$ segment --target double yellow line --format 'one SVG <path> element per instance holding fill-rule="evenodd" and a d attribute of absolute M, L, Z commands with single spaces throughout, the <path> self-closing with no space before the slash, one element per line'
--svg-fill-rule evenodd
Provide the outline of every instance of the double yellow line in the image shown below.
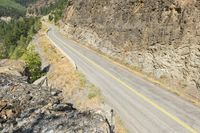
<path fill-rule="evenodd" d="M 82 54 L 75 49 L 68 45 L 65 45 L 66 47 L 84 59 L 93 65 L 97 68 L 102 72 L 104 73 L 113 79 L 120 83 L 125 87 L 136 95 L 143 99 L 145 101 L 150 104 L 157 109 L 170 118 L 186 129 L 192 133 L 198 133 L 198 131 L 194 129 L 190 126 L 188 125 L 177 117 L 172 114 L 159 105 L 155 102 L 144 95 L 136 90 L 135 90 L 124 82 L 116 77 L 108 71 L 104 69 L 104 68 L 97 64 L 93 61 Z M 66 43 L 55 36 L 54 31 L 53 33 L 54 37 L 58 40 L 65 44 Z M 49 39 L 52 41 L 50 38 Z"/>

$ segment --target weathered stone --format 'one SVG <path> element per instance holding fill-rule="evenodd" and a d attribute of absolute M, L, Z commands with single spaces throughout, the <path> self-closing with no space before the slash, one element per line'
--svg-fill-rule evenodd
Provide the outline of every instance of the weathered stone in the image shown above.
<path fill-rule="evenodd" d="M 36 80 L 36 82 L 35 80 L 33 84 L 36 85 L 42 86 L 46 86 L 48 81 L 47 80 L 47 76 L 42 76 L 42 77 Z"/>
<path fill-rule="evenodd" d="M 12 75 L 21 76 L 25 73 L 25 66 L 26 66 L 25 62 L 21 61 L 11 60 L 3 59 L 5 60 L 0 60 L 0 73 L 8 74 Z"/>
<path fill-rule="evenodd" d="M 63 100 L 64 98 L 60 95 L 61 91 L 57 89 L 53 89 L 48 87 L 43 87 L 31 84 L 29 84 L 20 76 L 13 75 L 0 73 L 0 92 L 1 96 L 0 101 L 0 132 L 5 133 L 9 132 L 14 133 L 20 132 L 21 133 L 29 133 L 40 132 L 44 133 L 53 132 L 64 132 L 69 133 L 81 131 L 85 133 L 92 132 L 99 132 L 106 133 L 109 129 L 108 124 L 106 128 L 105 127 L 106 122 L 99 118 L 94 116 L 99 115 L 93 111 L 81 111 L 73 107 L 73 104 L 67 103 Z"/>
<path fill-rule="evenodd" d="M 58 93 L 54 91 L 52 91 L 51 94 L 52 96 L 56 96 Z"/>

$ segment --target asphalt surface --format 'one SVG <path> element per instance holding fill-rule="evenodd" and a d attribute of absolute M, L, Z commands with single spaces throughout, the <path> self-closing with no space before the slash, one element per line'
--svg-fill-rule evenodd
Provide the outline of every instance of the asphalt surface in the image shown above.
<path fill-rule="evenodd" d="M 51 41 L 65 53 L 76 63 L 78 69 L 85 75 L 87 79 L 101 89 L 106 101 L 120 116 L 124 124 L 130 133 L 191 133 L 200 132 L 200 108 L 197 107 L 160 87 L 155 85 L 150 82 L 145 80 L 129 71 L 95 53 L 94 51 L 87 49 L 80 45 L 79 45 L 63 36 L 55 27 L 51 27 L 48 32 L 47 35 Z"/>

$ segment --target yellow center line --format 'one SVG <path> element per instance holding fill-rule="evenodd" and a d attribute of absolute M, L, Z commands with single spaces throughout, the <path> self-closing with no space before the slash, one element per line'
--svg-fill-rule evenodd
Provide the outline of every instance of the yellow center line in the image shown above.
<path fill-rule="evenodd" d="M 82 54 L 72 47 L 68 45 L 64 45 L 67 47 L 72 51 L 89 62 L 90 63 L 92 64 L 102 72 L 109 76 L 113 79 L 120 83 L 124 86 L 129 90 L 138 96 L 151 105 L 157 109 L 170 118 L 176 122 L 180 125 L 185 128 L 192 133 L 198 133 L 198 131 L 194 129 L 190 126 L 185 123 L 184 121 L 180 120 L 180 119 L 169 112 L 155 102 L 141 93 L 131 87 L 121 80 L 116 77 L 108 71 L 104 69 L 104 68 L 97 64 L 93 61 Z M 66 44 L 65 42 L 59 39 L 59 38 L 55 36 L 54 31 L 53 33 L 54 37 L 58 40 L 65 44 Z M 50 37 L 49 39 L 51 40 Z"/>

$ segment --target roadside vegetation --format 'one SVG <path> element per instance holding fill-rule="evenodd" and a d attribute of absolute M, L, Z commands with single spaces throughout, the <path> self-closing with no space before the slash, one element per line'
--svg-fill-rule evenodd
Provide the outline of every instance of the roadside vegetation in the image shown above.
<path fill-rule="evenodd" d="M 95 87 L 97 86 L 91 85 L 90 84 L 89 89 L 88 98 L 91 99 L 96 98 L 94 97 L 99 97 L 97 98 L 101 99 L 101 94 L 100 90 Z"/>
<path fill-rule="evenodd" d="M 37 54 L 33 45 L 29 45 L 29 46 L 26 51 L 21 58 L 21 59 L 25 61 L 27 69 L 26 74 L 28 78 L 28 82 L 31 83 L 32 83 L 36 80 L 38 79 L 45 74 L 45 72 L 44 74 L 41 70 L 41 60 L 38 54 L 38 52 Z"/>

